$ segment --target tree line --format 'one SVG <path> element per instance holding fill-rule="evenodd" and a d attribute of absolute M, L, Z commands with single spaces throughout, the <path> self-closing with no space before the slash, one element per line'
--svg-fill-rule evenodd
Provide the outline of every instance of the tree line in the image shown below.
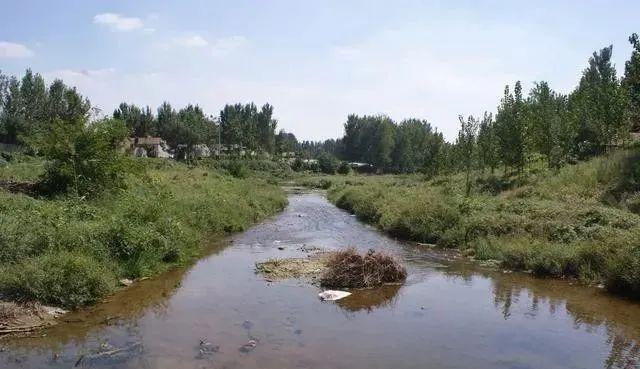
<path fill-rule="evenodd" d="M 205 114 L 201 107 L 190 104 L 176 111 L 169 102 L 164 102 L 157 110 L 155 116 L 149 107 L 142 108 L 122 102 L 114 112 L 112 117 L 122 120 L 132 132 L 133 137 L 158 136 L 166 142 L 169 150 L 178 158 L 187 158 L 193 155 L 198 145 L 207 145 L 212 152 L 218 150 L 218 143 L 222 144 L 228 149 L 228 154 L 237 153 L 243 150 L 272 154 L 276 153 L 276 140 L 275 129 L 278 123 L 273 117 L 273 106 L 267 103 L 259 109 L 254 103 L 244 104 L 225 105 L 217 117 Z"/>
<path fill-rule="evenodd" d="M 219 141 L 231 151 L 245 150 L 271 154 L 277 153 L 275 130 L 278 122 L 273 118 L 274 107 L 267 103 L 259 109 L 254 103 L 225 105 L 218 116 L 207 115 L 199 105 L 190 104 L 177 110 L 168 102 L 162 103 L 155 112 L 149 107 L 141 107 L 123 102 L 111 113 L 111 118 L 122 121 L 129 132 L 129 137 L 140 137 L 153 136 L 161 137 L 167 144 L 167 149 L 179 158 L 187 158 L 192 155 L 197 145 L 206 145 L 214 152 Z M 83 121 L 85 125 L 98 114 L 88 99 L 79 94 L 75 88 L 65 85 L 63 81 L 58 79 L 48 86 L 41 75 L 28 69 L 22 77 L 8 76 L 0 72 L 0 142 L 35 148 L 41 132 L 47 132 L 55 120 L 70 121 Z"/>
<path fill-rule="evenodd" d="M 395 122 L 385 115 L 369 116 L 349 115 L 344 125 L 344 137 L 320 142 L 298 140 L 294 134 L 281 130 L 276 134 L 277 121 L 273 117 L 274 106 L 266 104 L 259 108 L 254 103 L 226 105 L 217 116 L 208 115 L 197 105 L 190 104 L 178 110 L 165 101 L 154 113 L 150 108 L 123 103 L 110 116 L 124 123 L 131 137 L 159 136 L 166 142 L 169 150 L 179 158 L 189 158 L 197 146 L 206 145 L 213 149 L 219 141 L 230 149 L 276 154 L 295 152 L 298 156 L 310 158 L 331 155 L 346 161 L 361 162 L 375 166 L 380 171 L 402 173 L 422 172 L 428 175 L 477 169 L 492 172 L 501 167 L 505 173 L 510 170 L 520 173 L 528 162 L 540 157 L 551 169 L 601 154 L 624 143 L 630 130 L 640 130 L 640 40 L 636 33 L 628 38 L 634 50 L 625 65 L 623 77 L 618 78 L 612 59 L 613 46 L 606 47 L 593 53 L 575 89 L 567 95 L 554 91 L 546 81 L 537 82 L 526 95 L 520 81 L 506 86 L 496 112 L 487 112 L 481 117 L 459 117 L 461 128 L 455 142 L 448 142 L 427 120 L 411 119 Z M 27 70 L 21 79 L 0 74 L 0 142 L 33 147 L 56 121 L 87 123 L 94 112 L 89 101 L 59 79 L 47 86 L 40 75 Z"/>
<path fill-rule="evenodd" d="M 565 94 L 554 91 L 546 81 L 536 82 L 526 96 L 519 80 L 512 86 L 506 85 L 496 113 L 485 112 L 482 117 L 459 117 L 460 129 L 456 140 L 450 143 L 425 120 L 409 119 L 397 123 L 385 115 L 373 116 L 349 115 L 344 126 L 344 135 L 341 139 L 315 143 L 315 147 L 345 160 L 363 162 L 373 165 L 380 171 L 400 173 L 422 172 L 429 175 L 477 169 L 493 173 L 498 168 L 503 168 L 505 173 L 521 173 L 526 164 L 537 158 L 542 160 L 551 168 L 557 168 L 565 164 L 587 159 L 624 144 L 631 130 L 640 130 L 640 43 L 638 35 L 634 33 L 629 39 L 633 49 L 630 59 L 625 63 L 624 75 L 618 79 L 612 60 L 613 47 L 609 46 L 597 51 L 590 57 L 577 86 L 572 92 Z"/>

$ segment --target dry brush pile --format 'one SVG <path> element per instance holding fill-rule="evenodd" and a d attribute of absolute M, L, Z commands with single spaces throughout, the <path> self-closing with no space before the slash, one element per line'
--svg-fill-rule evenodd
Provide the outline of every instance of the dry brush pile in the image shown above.
<path fill-rule="evenodd" d="M 390 254 L 381 251 L 369 250 L 366 254 L 361 254 L 354 248 L 349 248 L 332 253 L 327 260 L 327 269 L 320 279 L 321 286 L 339 288 L 362 288 L 375 287 L 390 283 L 396 283 L 404 281 L 407 275 L 406 269 Z"/>

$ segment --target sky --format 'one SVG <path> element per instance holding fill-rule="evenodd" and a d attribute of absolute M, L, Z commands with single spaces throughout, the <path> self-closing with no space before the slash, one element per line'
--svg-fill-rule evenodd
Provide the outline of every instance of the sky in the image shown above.
<path fill-rule="evenodd" d="M 526 92 L 536 81 L 547 80 L 556 91 L 569 92 L 575 87 L 591 53 L 613 43 L 615 63 L 620 76 L 632 49 L 627 40 L 631 33 L 640 31 L 640 1 L 547 1 L 415 1 L 337 0 L 313 1 L 288 0 L 222 1 L 188 0 L 167 2 L 154 0 L 68 1 L 0 0 L 0 69 L 4 74 L 21 75 L 27 67 L 43 75 L 49 84 L 57 77 L 76 87 L 107 115 L 122 101 L 155 108 L 165 100 L 178 108 L 190 103 L 198 104 L 209 114 L 217 115 L 225 103 L 249 102 L 274 104 L 278 127 L 294 133 L 299 139 L 318 140 L 341 137 L 348 114 L 385 114 L 398 121 L 407 118 L 426 119 L 451 141 L 456 137 L 459 115 L 478 115 L 496 109 L 505 85 L 520 79 Z"/>

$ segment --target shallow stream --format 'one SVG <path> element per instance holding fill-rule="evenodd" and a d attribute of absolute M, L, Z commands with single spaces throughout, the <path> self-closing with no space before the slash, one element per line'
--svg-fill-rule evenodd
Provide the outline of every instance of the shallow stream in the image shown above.
<path fill-rule="evenodd" d="M 453 261 L 445 254 L 430 252 L 421 246 L 395 241 L 333 206 L 319 193 L 291 194 L 285 211 L 250 229 L 212 247 L 212 253 L 189 268 L 174 270 L 159 277 L 137 283 L 96 306 L 64 316 L 65 322 L 27 337 L 0 340 L 0 368 L 279 368 L 435 368 L 483 369 L 488 368 L 637 368 L 640 364 L 640 304 L 612 296 L 598 289 L 575 285 L 567 281 L 536 279 L 525 274 L 486 270 L 464 262 Z M 317 295 L 321 290 L 297 279 L 270 283 L 254 272 L 254 263 L 275 257 L 305 257 L 311 247 L 334 249 L 348 245 L 364 249 L 385 249 L 397 255 L 407 266 L 409 276 L 405 285 L 360 291 L 338 302 L 320 302 Z"/>

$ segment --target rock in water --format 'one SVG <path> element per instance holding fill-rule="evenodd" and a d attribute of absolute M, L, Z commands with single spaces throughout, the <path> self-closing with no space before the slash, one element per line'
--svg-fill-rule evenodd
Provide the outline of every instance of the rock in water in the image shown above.
<path fill-rule="evenodd" d="M 351 292 L 332 290 L 322 291 L 318 296 L 323 301 L 335 301 L 351 295 Z"/>
<path fill-rule="evenodd" d="M 257 344 L 257 340 L 255 339 L 250 339 L 247 343 L 239 348 L 239 351 L 245 353 L 251 352 L 252 350 L 256 348 Z"/>

